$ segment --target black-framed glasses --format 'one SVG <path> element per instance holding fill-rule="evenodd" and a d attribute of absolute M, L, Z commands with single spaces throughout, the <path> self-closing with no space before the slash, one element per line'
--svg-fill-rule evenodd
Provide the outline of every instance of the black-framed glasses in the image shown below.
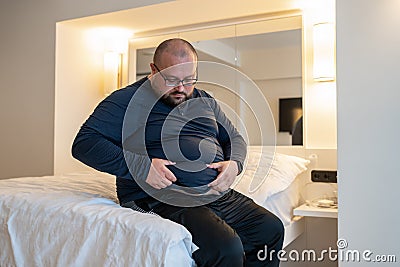
<path fill-rule="evenodd" d="M 176 87 L 180 85 L 181 84 L 184 86 L 193 86 L 198 80 L 197 75 L 198 77 L 197 68 L 196 69 L 196 78 L 186 78 L 181 80 L 176 78 L 168 78 L 164 76 L 158 67 L 154 64 L 153 64 L 154 66 L 160 74 L 163 79 L 164 79 L 165 83 L 166 86 L 171 87 Z"/>

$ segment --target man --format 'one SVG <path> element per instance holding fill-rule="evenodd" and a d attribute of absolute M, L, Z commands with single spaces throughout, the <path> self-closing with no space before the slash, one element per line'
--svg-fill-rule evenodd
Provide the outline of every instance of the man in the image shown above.
<path fill-rule="evenodd" d="M 198 266 L 279 266 L 279 261 L 275 255 L 263 261 L 257 258 L 257 253 L 266 249 L 278 251 L 282 248 L 284 230 L 281 221 L 270 212 L 257 205 L 249 198 L 229 188 L 242 169 L 246 153 L 246 143 L 223 113 L 214 99 L 203 91 L 194 87 L 197 80 L 197 53 L 189 42 L 177 38 L 164 41 L 156 49 L 151 67 L 151 75 L 125 88 L 118 90 L 102 101 L 81 128 L 74 142 L 72 152 L 75 158 L 94 168 L 117 176 L 117 193 L 121 205 L 125 207 L 138 206 L 146 211 L 151 211 L 186 227 L 192 235 L 193 241 L 199 248 L 192 255 Z M 201 188 L 197 195 L 186 188 Z M 203 194 L 211 198 L 202 199 Z"/>

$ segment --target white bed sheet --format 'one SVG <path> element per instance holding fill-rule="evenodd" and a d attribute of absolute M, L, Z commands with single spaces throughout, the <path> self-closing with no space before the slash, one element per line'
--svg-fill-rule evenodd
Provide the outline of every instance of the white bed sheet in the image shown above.
<path fill-rule="evenodd" d="M 183 226 L 155 215 L 136 212 L 118 205 L 115 192 L 115 178 L 105 175 L 91 174 L 87 173 L 58 176 L 34 177 L 0 180 L 0 266 L 134 266 L 195 266 L 191 254 L 196 248 L 192 242 L 190 233 Z"/>

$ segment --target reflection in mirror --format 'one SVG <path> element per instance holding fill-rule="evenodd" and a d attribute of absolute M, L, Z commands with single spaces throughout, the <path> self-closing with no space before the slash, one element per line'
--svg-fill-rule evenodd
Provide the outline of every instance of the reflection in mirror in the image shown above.
<path fill-rule="evenodd" d="M 249 77 L 260 89 L 268 102 L 276 127 L 276 145 L 303 145 L 302 108 L 302 50 L 301 29 L 291 30 L 233 37 L 192 42 L 199 54 L 199 61 L 211 61 L 225 64 L 236 68 Z M 234 94 L 223 88 L 204 83 L 197 86 L 211 93 L 217 100 L 221 100 L 233 110 L 239 114 L 242 120 L 251 120 L 246 114 L 251 113 L 245 105 L 241 105 Z M 137 49 L 136 79 L 139 79 L 149 74 L 149 68 L 155 48 Z M 251 126 L 248 132 L 250 145 L 259 145 L 258 140 L 252 139 Z M 238 89 L 241 96 L 249 93 L 245 86 Z M 238 121 L 232 120 L 237 125 Z"/>

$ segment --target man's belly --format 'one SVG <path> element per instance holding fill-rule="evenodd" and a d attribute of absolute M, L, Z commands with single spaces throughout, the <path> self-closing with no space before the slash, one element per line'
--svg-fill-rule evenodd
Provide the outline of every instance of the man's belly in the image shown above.
<path fill-rule="evenodd" d="M 174 183 L 181 186 L 191 187 L 195 187 L 209 184 L 211 182 L 217 177 L 218 171 L 214 169 L 208 168 L 204 163 L 203 166 L 199 166 L 199 164 L 187 163 L 176 163 L 176 165 L 171 165 L 167 166 L 174 174 L 177 178 L 177 182 Z M 192 168 L 194 168 L 198 171 L 193 172 L 189 170 Z M 199 170 L 196 169 L 202 168 Z"/>
<path fill-rule="evenodd" d="M 224 160 L 222 149 L 220 145 L 210 138 L 201 138 L 190 136 L 181 136 L 179 140 L 163 140 L 162 146 L 147 146 L 148 155 L 152 158 L 163 158 L 177 163 L 176 164 L 167 166 L 174 174 L 176 176 L 177 180 L 176 184 L 189 187 L 206 185 L 215 179 L 218 174 L 218 171 L 207 167 L 207 164 Z"/>

